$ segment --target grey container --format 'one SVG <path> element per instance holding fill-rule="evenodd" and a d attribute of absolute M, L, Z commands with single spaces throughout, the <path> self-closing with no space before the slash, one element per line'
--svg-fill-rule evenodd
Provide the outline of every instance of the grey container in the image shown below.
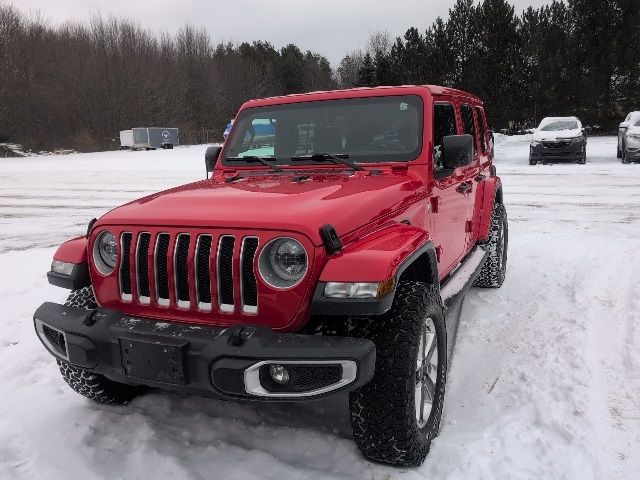
<path fill-rule="evenodd" d="M 166 148 L 172 148 L 175 146 L 179 145 L 179 134 L 177 128 L 148 127 L 150 128 L 133 128 L 133 149 L 139 149 L 143 148 L 147 149 Z"/>

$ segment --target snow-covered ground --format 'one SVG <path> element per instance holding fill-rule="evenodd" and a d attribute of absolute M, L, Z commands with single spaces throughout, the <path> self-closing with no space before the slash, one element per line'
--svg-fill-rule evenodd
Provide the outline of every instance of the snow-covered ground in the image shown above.
<path fill-rule="evenodd" d="M 350 438 L 345 396 L 301 405 L 242 404 L 162 393 L 146 395 L 125 408 L 96 405 L 72 392 L 60 378 L 56 365 L 34 335 L 31 314 L 43 300 L 64 302 L 66 291 L 48 285 L 45 276 L 56 244 L 85 230 L 88 221 L 113 207 L 153 191 L 204 177 L 204 146 L 152 152 L 114 152 L 42 158 L 0 159 L 0 304 L 2 311 L 0 334 L 0 479 L 114 478 L 233 479 L 347 479 L 640 479 L 640 169 L 640 165 L 622 165 L 615 157 L 615 138 L 590 138 L 587 165 L 527 166 L 528 137 L 499 137 L 496 164 L 503 179 L 510 224 L 509 266 L 506 283 L 500 290 L 472 290 L 466 300 L 448 384 L 442 430 L 422 468 L 394 469 L 363 461 Z"/>

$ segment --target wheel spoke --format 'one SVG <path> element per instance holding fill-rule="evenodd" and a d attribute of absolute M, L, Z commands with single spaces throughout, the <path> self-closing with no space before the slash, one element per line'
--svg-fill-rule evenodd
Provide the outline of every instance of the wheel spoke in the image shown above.
<path fill-rule="evenodd" d="M 427 383 L 423 382 L 421 390 L 421 396 L 420 417 L 420 424 L 424 424 L 425 420 L 424 418 L 426 399 L 426 384 Z"/>
<path fill-rule="evenodd" d="M 429 345 L 428 350 L 425 356 L 424 363 L 426 366 L 430 363 L 437 346 L 437 344 L 435 332 L 429 334 Z"/>
<path fill-rule="evenodd" d="M 418 420 L 421 424 L 423 420 L 423 413 L 425 400 L 424 381 L 421 381 L 416 387 L 416 394 L 419 395 L 419 401 L 417 407 L 416 405 Z"/>
<path fill-rule="evenodd" d="M 425 376 L 423 380 L 423 387 L 425 390 L 427 396 L 429 397 L 430 403 L 433 403 L 435 395 L 435 385 L 433 381 L 429 376 Z"/>

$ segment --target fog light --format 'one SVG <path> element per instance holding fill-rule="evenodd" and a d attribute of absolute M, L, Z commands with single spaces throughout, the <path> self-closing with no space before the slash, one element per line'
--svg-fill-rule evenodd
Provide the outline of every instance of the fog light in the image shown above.
<path fill-rule="evenodd" d="M 280 385 L 284 385 L 288 383 L 290 378 L 289 374 L 286 368 L 280 365 L 272 364 L 269 368 L 271 377 L 276 383 Z"/>

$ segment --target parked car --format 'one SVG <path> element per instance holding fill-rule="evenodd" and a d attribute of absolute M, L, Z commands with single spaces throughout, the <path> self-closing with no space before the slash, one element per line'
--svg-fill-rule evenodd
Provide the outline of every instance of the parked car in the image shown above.
<path fill-rule="evenodd" d="M 64 242 L 56 252 L 48 276 L 50 283 L 72 290 L 65 305 L 46 302 L 33 315 L 37 336 L 58 362 L 63 379 L 77 392 L 100 403 L 125 403 L 149 387 L 241 400 L 270 401 L 304 401 L 348 390 L 354 440 L 367 459 L 399 465 L 420 465 L 439 430 L 448 369 L 464 295 L 470 286 L 500 287 L 505 279 L 509 229 L 501 182 L 492 163 L 493 145 L 482 100 L 465 92 L 433 86 L 406 86 L 310 93 L 245 102 L 224 145 L 209 147 L 205 156 L 209 179 L 151 195 L 113 210 L 89 224 L 86 235 Z"/>
<path fill-rule="evenodd" d="M 631 125 L 640 120 L 640 111 L 633 111 L 635 112 L 630 112 L 622 123 L 620 123 L 618 133 L 618 137 L 617 158 L 623 158 L 623 152 L 625 148 L 625 137 L 627 130 Z"/>
<path fill-rule="evenodd" d="M 154 150 L 158 148 L 167 149 L 171 149 L 175 146 L 179 145 L 179 136 L 177 128 L 152 127 L 148 128 L 136 128 L 120 131 L 120 149 L 130 149 L 134 150 L 139 149 Z"/>
<path fill-rule="evenodd" d="M 624 138 L 622 156 L 622 163 L 628 164 L 632 161 L 640 161 L 640 117 L 639 115 L 635 122 L 630 124 L 627 128 Z"/>
<path fill-rule="evenodd" d="M 586 164 L 586 154 L 587 138 L 580 121 L 575 117 L 545 117 L 534 132 L 530 145 L 529 165 L 536 165 L 538 161 L 544 163 L 556 161 L 572 161 L 581 164 Z"/>

